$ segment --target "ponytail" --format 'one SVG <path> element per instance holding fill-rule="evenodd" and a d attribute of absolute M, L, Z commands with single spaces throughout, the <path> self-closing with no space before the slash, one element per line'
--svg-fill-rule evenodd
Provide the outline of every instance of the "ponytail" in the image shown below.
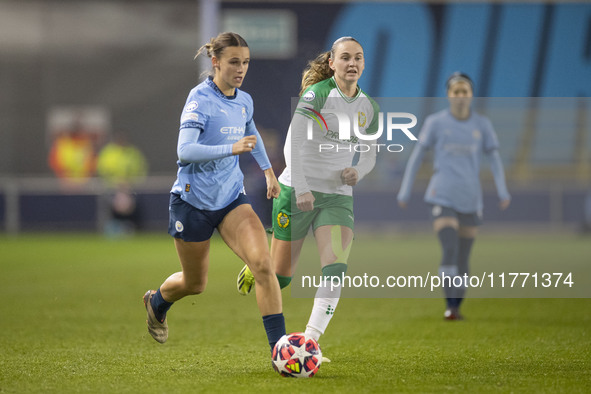
<path fill-rule="evenodd" d="M 329 66 L 329 60 L 331 57 L 331 51 L 327 51 L 319 55 L 313 60 L 308 62 L 308 64 L 302 75 L 300 97 L 308 87 L 321 81 L 329 78 L 333 76 L 334 72 Z"/>

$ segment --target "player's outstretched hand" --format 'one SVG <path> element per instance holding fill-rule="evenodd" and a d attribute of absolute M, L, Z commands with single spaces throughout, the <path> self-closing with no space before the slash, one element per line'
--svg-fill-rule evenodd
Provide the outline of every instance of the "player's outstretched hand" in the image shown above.
<path fill-rule="evenodd" d="M 314 204 L 315 198 L 311 192 L 307 192 L 297 197 L 296 202 L 298 208 L 302 211 L 312 211 L 314 208 Z"/>
<path fill-rule="evenodd" d="M 357 183 L 359 179 L 358 173 L 356 169 L 350 167 L 344 169 L 341 174 L 341 179 L 344 185 L 345 184 L 351 186 L 355 186 Z"/>
<path fill-rule="evenodd" d="M 507 209 L 510 204 L 511 200 L 510 199 L 500 200 L 499 207 L 502 212 L 503 210 Z"/>
<path fill-rule="evenodd" d="M 254 148 L 256 146 L 256 142 L 257 142 L 256 136 L 253 135 L 244 137 L 232 145 L 232 154 L 234 155 L 238 155 L 247 152 L 251 152 Z"/>

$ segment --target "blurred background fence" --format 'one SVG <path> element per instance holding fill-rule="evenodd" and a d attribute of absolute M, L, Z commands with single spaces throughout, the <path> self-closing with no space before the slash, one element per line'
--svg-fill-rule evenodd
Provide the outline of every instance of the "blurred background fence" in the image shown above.
<path fill-rule="evenodd" d="M 365 46 L 366 68 L 360 84 L 371 96 L 389 98 L 444 97 L 444 81 L 452 71 L 462 70 L 474 78 L 477 109 L 491 118 L 498 134 L 513 204 L 507 212 L 496 211 L 495 191 L 485 164 L 482 178 L 485 191 L 486 220 L 505 226 L 529 224 L 537 228 L 580 226 L 591 221 L 591 19 L 591 6 L 588 2 L 468 3 L 453 2 L 257 1 L 44 1 L 0 1 L 0 227 L 4 232 L 71 230 L 104 231 L 113 215 L 113 201 L 119 201 L 123 213 L 130 212 L 126 196 L 133 196 L 134 224 L 139 229 L 165 231 L 168 216 L 167 201 L 176 170 L 176 142 L 180 112 L 190 89 L 200 81 L 207 62 L 192 59 L 198 48 L 217 32 L 231 30 L 244 35 L 251 48 L 252 62 L 243 88 L 254 97 L 256 121 L 278 174 L 282 169 L 283 143 L 291 116 L 291 98 L 298 95 L 301 71 L 309 60 L 328 48 L 338 36 L 353 35 Z M 376 169 L 357 191 L 356 215 L 369 225 L 398 226 L 429 224 L 426 207 L 420 202 L 430 171 L 430 163 L 424 163 L 415 187 L 415 202 L 406 212 L 398 210 L 394 198 L 413 143 L 405 140 L 401 154 L 380 154 Z M 266 225 L 271 221 L 269 203 L 257 198 L 264 186 L 259 172 L 247 170 L 247 190 Z M 253 161 L 244 157 L 243 168 L 253 167 Z M 126 168 L 122 174 L 111 168 Z"/>

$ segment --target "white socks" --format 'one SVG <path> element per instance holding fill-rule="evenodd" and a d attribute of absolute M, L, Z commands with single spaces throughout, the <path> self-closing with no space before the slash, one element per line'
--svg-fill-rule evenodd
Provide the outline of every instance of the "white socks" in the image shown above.
<path fill-rule="evenodd" d="M 341 290 L 341 286 L 334 286 L 331 291 L 330 281 L 327 281 L 327 286 L 323 287 L 319 287 L 315 296 L 313 308 L 305 332 L 306 335 L 313 338 L 317 341 L 326 329 L 333 315 L 339 301 Z"/>

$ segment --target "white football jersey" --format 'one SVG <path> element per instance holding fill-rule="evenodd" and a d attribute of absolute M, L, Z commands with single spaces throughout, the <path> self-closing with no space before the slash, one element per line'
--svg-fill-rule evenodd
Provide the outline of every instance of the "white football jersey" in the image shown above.
<path fill-rule="evenodd" d="M 334 76 L 309 87 L 300 98 L 289 129 L 284 148 L 286 167 L 278 179 L 282 184 L 294 187 L 297 196 L 310 191 L 347 195 L 352 195 L 352 187 L 344 184 L 341 179 L 341 172 L 348 167 L 352 167 L 357 144 L 362 143 L 366 146 L 374 141 L 363 141 L 357 135 L 375 134 L 378 129 L 379 108 L 376 102 L 360 89 L 354 97 L 345 96 L 339 88 L 334 78 Z M 349 138 L 340 138 L 341 127 L 346 129 Z M 365 151 L 359 148 L 360 153 Z"/>

